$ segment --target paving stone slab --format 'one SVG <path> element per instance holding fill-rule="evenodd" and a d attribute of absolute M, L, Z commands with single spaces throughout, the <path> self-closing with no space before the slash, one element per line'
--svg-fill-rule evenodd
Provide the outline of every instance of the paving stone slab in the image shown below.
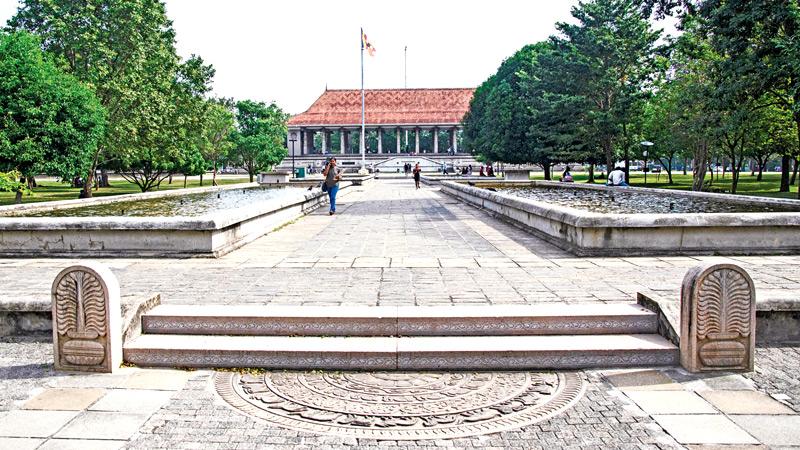
<path fill-rule="evenodd" d="M 631 371 L 608 373 L 604 374 L 606 379 L 619 389 L 627 391 L 644 390 L 651 390 L 655 391 L 664 390 L 683 390 L 683 386 L 675 382 L 661 371 L 653 370 L 638 370 Z"/>
<path fill-rule="evenodd" d="M 773 415 L 788 414 L 796 414 L 793 410 L 767 395 L 756 391 L 747 390 L 745 391 L 705 391 L 699 393 L 702 397 L 724 413 L 729 414 L 769 414 Z"/>
<path fill-rule="evenodd" d="M 123 448 L 127 443 L 129 441 L 123 440 L 102 440 L 80 439 L 50 439 L 43 444 L 38 450 L 115 450 Z"/>
<path fill-rule="evenodd" d="M 16 410 L 6 413 L 0 420 L 0 437 L 48 437 L 52 435 L 77 416 L 79 413 L 75 411 L 49 411 L 27 410 Z"/>
<path fill-rule="evenodd" d="M 131 389 L 123 389 L 119 390 L 111 390 L 101 399 L 90 407 L 89 410 L 94 411 L 110 411 L 134 413 L 150 414 L 156 411 L 169 401 L 173 393 L 172 391 Z"/>
<path fill-rule="evenodd" d="M 742 428 L 757 438 L 763 443 L 772 447 L 777 446 L 800 446 L 800 415 L 731 415 L 732 420 Z"/>
<path fill-rule="evenodd" d="M 143 425 L 150 415 L 146 414 L 139 414 L 112 412 L 86 411 L 82 413 L 54 435 L 55 438 L 76 439 L 117 440 L 127 440 Z"/>
<path fill-rule="evenodd" d="M 760 444 L 757 440 L 724 415 L 718 414 L 678 414 L 676 415 L 654 415 L 653 418 L 674 438 L 681 444 Z"/>
<path fill-rule="evenodd" d="M 191 373 L 189 372 L 174 370 L 142 370 L 131 375 L 124 384 L 123 387 L 133 389 L 140 389 L 161 390 L 174 391 L 182 389 Z"/>
<path fill-rule="evenodd" d="M 98 400 L 105 394 L 105 390 L 101 389 L 61 388 L 55 388 L 45 390 L 28 401 L 23 405 L 23 409 L 36 410 L 82 411 Z"/>
<path fill-rule="evenodd" d="M 650 414 L 714 414 L 718 411 L 710 404 L 693 392 L 683 391 L 629 391 L 625 394 L 638 405 L 641 409 Z"/>
<path fill-rule="evenodd" d="M 33 450 L 38 448 L 45 441 L 44 439 L 24 438 L 0 438 L 0 449 L 17 450 Z"/>

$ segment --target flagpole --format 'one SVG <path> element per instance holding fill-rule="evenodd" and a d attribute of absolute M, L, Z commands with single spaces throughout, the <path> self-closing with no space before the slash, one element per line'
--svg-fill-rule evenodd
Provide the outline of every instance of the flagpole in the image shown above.
<path fill-rule="evenodd" d="M 360 141 L 361 159 L 361 169 L 362 171 L 366 169 L 365 158 L 365 102 L 364 79 L 364 48 L 365 46 L 364 41 L 363 28 L 361 28 L 361 37 L 360 35 L 361 43 L 361 95 L 362 99 L 361 118 L 361 137 Z"/>

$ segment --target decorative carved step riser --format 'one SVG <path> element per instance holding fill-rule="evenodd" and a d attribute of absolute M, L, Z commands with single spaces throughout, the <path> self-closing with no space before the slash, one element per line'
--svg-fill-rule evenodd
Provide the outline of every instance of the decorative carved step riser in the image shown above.
<path fill-rule="evenodd" d="M 329 370 L 511 370 L 572 369 L 653 366 L 670 366 L 679 364 L 679 354 L 677 350 L 599 351 L 578 351 L 551 353 L 534 353 L 500 354 L 494 353 L 465 355 L 461 353 L 448 354 L 444 352 L 433 354 L 369 354 L 350 353 L 338 354 L 261 352 L 174 350 L 126 350 L 124 356 L 126 362 L 147 367 L 187 367 L 202 368 L 225 367 L 257 367 L 273 369 L 302 370 L 322 369 Z"/>
<path fill-rule="evenodd" d="M 233 318 L 170 316 L 144 316 L 142 321 L 144 334 L 225 335 L 256 336 L 466 336 L 541 335 L 647 334 L 657 332 L 657 317 L 653 315 L 640 316 L 604 316 L 577 318 L 550 317 L 546 318 L 493 317 L 475 318 L 427 318 L 409 319 L 383 318 L 291 318 L 237 317 Z"/>

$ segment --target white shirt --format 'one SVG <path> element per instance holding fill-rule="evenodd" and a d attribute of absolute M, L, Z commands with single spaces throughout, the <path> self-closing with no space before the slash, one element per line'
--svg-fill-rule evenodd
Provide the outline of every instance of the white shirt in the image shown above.
<path fill-rule="evenodd" d="M 609 173 L 608 179 L 610 183 L 608 184 L 615 186 L 619 186 L 623 182 L 625 178 L 625 172 L 619 169 L 616 169 Z"/>

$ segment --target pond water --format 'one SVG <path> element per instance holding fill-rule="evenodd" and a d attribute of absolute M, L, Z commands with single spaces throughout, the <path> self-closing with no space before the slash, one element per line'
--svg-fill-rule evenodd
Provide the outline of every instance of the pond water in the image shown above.
<path fill-rule="evenodd" d="M 6 214 L 6 216 L 21 217 L 95 217 L 102 216 L 151 217 L 173 217 L 177 216 L 190 217 L 197 217 L 211 212 L 248 207 L 277 198 L 306 190 L 302 188 L 249 187 L 240 189 L 229 189 L 191 194 L 148 199 L 129 200 L 110 203 L 51 210 L 37 210 Z"/>
<path fill-rule="evenodd" d="M 692 213 L 756 213 L 779 212 L 800 212 L 800 206 L 758 203 L 751 204 L 696 197 L 690 197 L 642 191 L 638 191 L 634 188 L 622 188 L 611 190 L 597 190 L 569 188 L 526 187 L 497 189 L 497 192 L 532 200 L 540 201 L 597 213 L 628 214 L 669 214 Z"/>

